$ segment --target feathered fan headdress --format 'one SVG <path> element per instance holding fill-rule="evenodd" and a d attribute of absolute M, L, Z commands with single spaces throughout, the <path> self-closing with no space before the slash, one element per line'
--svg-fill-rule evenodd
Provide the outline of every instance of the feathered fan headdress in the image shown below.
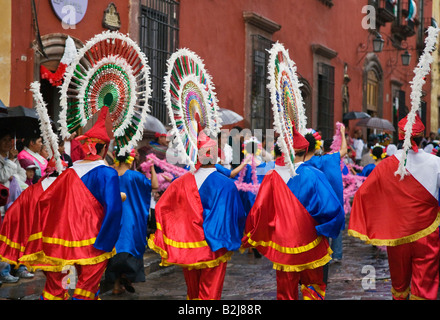
<path fill-rule="evenodd" d="M 296 72 L 297 69 L 295 63 L 290 59 L 289 54 L 282 44 L 278 43 L 274 44 L 269 52 L 268 77 L 269 81 L 268 88 L 270 90 L 271 100 L 274 117 L 274 129 L 280 135 L 277 142 L 281 150 L 285 155 L 285 161 L 290 170 L 292 176 L 296 175 L 294 163 L 295 155 L 295 149 L 298 149 L 298 143 L 302 143 L 304 138 L 300 139 L 306 132 L 306 118 L 300 88 L 300 84 Z M 295 136 L 298 141 L 295 146 Z"/>
<path fill-rule="evenodd" d="M 189 164 L 192 172 L 196 171 L 196 167 L 198 152 L 198 147 L 197 143 L 199 134 L 199 128 L 203 127 L 206 132 L 210 135 L 215 136 L 220 132 L 221 126 L 221 120 L 219 117 L 217 100 L 212 81 L 201 59 L 193 52 L 187 49 L 179 49 L 168 59 L 168 69 L 165 79 L 164 89 L 165 95 L 165 100 L 172 126 L 172 130 L 170 134 L 177 143 L 178 152 L 185 157 L 187 164 Z"/>
<path fill-rule="evenodd" d="M 64 82 L 60 88 L 62 108 L 59 121 L 63 138 L 67 138 L 78 129 L 85 126 L 90 118 L 98 112 L 104 105 L 104 99 L 111 101 L 109 108 L 109 114 L 112 124 L 112 130 L 118 154 L 122 155 L 131 151 L 142 137 L 144 124 L 149 110 L 148 101 L 151 96 L 150 79 L 150 69 L 145 55 L 134 41 L 121 33 L 107 31 L 96 36 L 86 43 L 84 47 L 79 50 L 77 55 L 66 71 Z M 108 99 L 109 94 L 112 98 Z"/>

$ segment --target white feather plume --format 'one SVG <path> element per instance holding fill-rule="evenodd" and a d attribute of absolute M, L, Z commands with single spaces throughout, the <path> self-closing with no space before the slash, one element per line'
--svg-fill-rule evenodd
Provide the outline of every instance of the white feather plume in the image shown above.
<path fill-rule="evenodd" d="M 411 109 L 407 116 L 408 120 L 405 126 L 405 137 L 403 145 L 403 152 L 398 169 L 395 173 L 396 175 L 400 175 L 402 180 L 408 173 L 406 169 L 406 164 L 408 152 L 411 147 L 411 138 L 416 115 L 420 108 L 423 86 L 426 82 L 425 78 L 427 74 L 429 74 L 433 60 L 432 53 L 436 47 L 438 35 L 440 28 L 429 27 L 427 31 L 428 35 L 425 41 L 425 48 L 414 71 L 415 76 L 411 82 Z"/>
<path fill-rule="evenodd" d="M 56 171 L 61 174 L 63 170 L 63 164 L 62 166 L 61 156 L 58 149 L 59 148 L 58 139 L 57 135 L 53 131 L 51 123 L 47 110 L 47 105 L 44 101 L 43 97 L 40 90 L 40 84 L 37 80 L 30 85 L 30 89 L 33 94 L 33 96 L 35 103 L 35 108 L 39 117 L 40 129 L 43 140 L 44 145 L 45 145 L 50 158 L 54 157 L 56 162 Z"/>

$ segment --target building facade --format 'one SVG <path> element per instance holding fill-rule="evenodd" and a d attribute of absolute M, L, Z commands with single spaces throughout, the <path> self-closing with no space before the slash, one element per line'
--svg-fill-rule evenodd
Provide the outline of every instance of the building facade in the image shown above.
<path fill-rule="evenodd" d="M 130 35 L 141 47 L 148 57 L 152 74 L 153 96 L 150 102 L 153 114 L 164 123 L 168 122 L 162 91 L 167 59 L 178 48 L 185 47 L 197 53 L 204 61 L 206 68 L 213 78 L 220 107 L 232 110 L 242 115 L 245 120 L 238 125 L 252 129 L 267 129 L 272 127 L 272 115 L 267 83 L 268 51 L 277 40 L 288 49 L 292 60 L 296 63 L 308 120 L 308 126 L 321 131 L 326 139 L 334 134 L 335 123 L 343 120 L 344 114 L 350 111 L 361 111 L 391 121 L 395 127 L 399 119 L 405 115 L 410 105 L 410 82 L 424 43 L 424 32 L 428 26 L 438 20 L 438 0 L 256 0 L 124 0 L 102 1 L 68 0 L 29 1 L 5 1 L 1 22 L 3 29 L 0 62 L 5 71 L 0 77 L 0 99 L 7 105 L 32 107 L 32 97 L 28 85 L 41 77 L 40 70 L 42 65 L 54 73 L 63 54 L 66 36 L 72 37 L 78 48 L 97 33 L 113 28 Z M 431 85 L 438 87 L 438 79 L 430 75 L 424 89 L 422 116 L 428 131 L 439 130 L 439 91 L 431 91 Z M 57 88 L 42 81 L 43 95 L 49 104 L 49 113 L 56 122 L 59 109 Z M 373 43 L 376 38 L 382 39 L 383 48 L 380 52 L 374 50 Z M 75 15 L 67 10 L 62 13 L 57 5 L 71 5 L 75 10 Z M 407 53 L 411 55 L 409 65 L 403 65 L 401 56 Z M 345 123 L 353 130 L 356 120 Z"/>

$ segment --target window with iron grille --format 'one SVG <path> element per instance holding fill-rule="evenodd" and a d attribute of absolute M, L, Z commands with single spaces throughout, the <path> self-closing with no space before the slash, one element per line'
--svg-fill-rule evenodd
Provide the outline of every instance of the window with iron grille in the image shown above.
<path fill-rule="evenodd" d="M 177 50 L 179 37 L 179 2 L 172 0 L 142 0 L 140 3 L 140 46 L 142 50 L 147 56 L 151 70 L 152 96 L 150 102 L 151 110 L 151 114 L 165 124 L 169 123 L 168 115 L 164 99 L 163 85 L 165 76 L 167 69 L 167 61 L 171 55 Z"/>
<path fill-rule="evenodd" d="M 272 128 L 272 113 L 269 90 L 267 88 L 268 81 L 267 76 L 267 68 L 269 56 L 268 50 L 270 50 L 274 42 L 259 35 L 252 35 L 253 72 L 252 75 L 251 100 L 251 129 L 262 129 L 264 130 Z"/>
<path fill-rule="evenodd" d="M 330 65 L 323 63 L 318 63 L 318 129 L 322 134 L 323 139 L 332 139 L 334 132 L 334 67 Z"/>

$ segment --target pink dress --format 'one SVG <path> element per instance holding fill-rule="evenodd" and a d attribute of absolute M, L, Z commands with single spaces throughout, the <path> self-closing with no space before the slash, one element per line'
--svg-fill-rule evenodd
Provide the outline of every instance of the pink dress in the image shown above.
<path fill-rule="evenodd" d="M 37 156 L 35 156 L 29 152 L 30 150 L 26 148 L 25 148 L 17 155 L 18 160 L 25 159 L 29 159 L 33 161 L 40 168 L 38 169 L 37 170 L 37 175 L 40 175 L 42 178 L 45 174 L 45 171 L 47 167 L 48 163 L 48 161 L 41 156 L 36 154 L 35 155 Z"/>

